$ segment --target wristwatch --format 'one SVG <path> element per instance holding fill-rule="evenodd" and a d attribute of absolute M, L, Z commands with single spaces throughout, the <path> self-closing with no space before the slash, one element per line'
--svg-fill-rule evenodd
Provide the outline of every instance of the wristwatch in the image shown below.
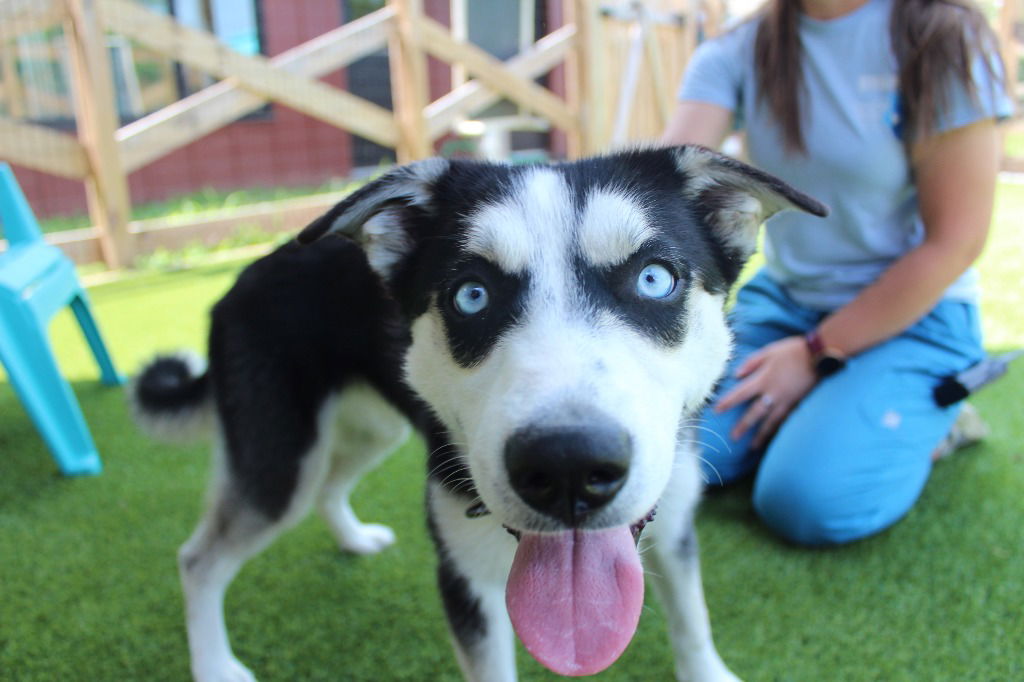
<path fill-rule="evenodd" d="M 804 339 L 811 356 L 812 365 L 817 376 L 823 378 L 830 376 L 844 369 L 847 363 L 847 356 L 838 349 L 826 347 L 824 342 L 817 330 L 815 329 L 805 334 Z"/>

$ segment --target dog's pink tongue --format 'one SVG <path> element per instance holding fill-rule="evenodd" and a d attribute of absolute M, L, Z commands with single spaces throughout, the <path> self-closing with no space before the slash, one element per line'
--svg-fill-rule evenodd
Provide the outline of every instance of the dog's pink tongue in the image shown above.
<path fill-rule="evenodd" d="M 507 584 L 506 603 L 515 631 L 526 648 L 538 661 L 556 673 L 571 676 L 591 675 L 606 669 L 622 654 L 635 632 L 643 602 L 644 579 L 632 532 L 627 526 L 599 531 L 567 531 L 556 534 L 522 534 Z"/>

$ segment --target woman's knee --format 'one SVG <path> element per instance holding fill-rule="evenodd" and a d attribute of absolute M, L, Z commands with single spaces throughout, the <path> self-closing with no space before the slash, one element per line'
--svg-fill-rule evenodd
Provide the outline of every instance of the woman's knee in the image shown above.
<path fill-rule="evenodd" d="M 927 467 L 903 471 L 903 475 L 867 476 L 840 477 L 816 476 L 805 471 L 785 476 L 762 467 L 754 484 L 753 505 L 760 518 L 774 531 L 788 541 L 805 546 L 818 546 L 844 544 L 868 537 L 886 529 L 906 515 L 918 498 L 927 478 Z"/>
<path fill-rule="evenodd" d="M 766 525 L 783 538 L 796 544 L 807 546 L 821 546 L 848 543 L 877 533 L 891 523 L 881 511 L 879 501 L 853 491 L 837 489 L 834 481 L 817 480 L 806 473 L 787 476 L 759 475 L 754 485 L 753 504 L 756 512 Z"/>

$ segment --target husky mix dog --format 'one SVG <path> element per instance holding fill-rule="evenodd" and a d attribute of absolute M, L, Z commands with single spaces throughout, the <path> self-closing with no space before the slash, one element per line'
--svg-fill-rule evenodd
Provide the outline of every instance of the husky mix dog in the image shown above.
<path fill-rule="evenodd" d="M 643 559 L 666 610 L 679 680 L 735 680 L 713 647 L 699 573 L 692 518 L 702 484 L 689 428 L 727 363 L 731 342 L 722 307 L 767 217 L 789 207 L 824 216 L 825 207 L 767 174 L 698 146 L 624 152 L 565 164 L 528 167 L 434 159 L 396 168 L 347 197 L 280 249 L 250 265 L 212 312 L 208 366 L 184 355 L 159 357 L 144 369 L 131 392 L 142 425 L 175 433 L 205 423 L 214 439 L 214 471 L 206 514 L 179 553 L 193 675 L 202 682 L 253 680 L 253 675 L 232 655 L 223 617 L 223 595 L 241 565 L 317 505 L 344 551 L 375 553 L 395 540 L 390 528 L 359 521 L 348 502 L 360 475 L 405 439 L 411 423 L 427 442 L 427 519 L 437 548 L 439 585 L 460 667 L 469 681 L 507 682 L 515 679 L 513 630 L 535 659 L 561 675 L 593 675 L 615 662 L 635 632 L 643 600 L 644 574 L 636 542 L 657 507 Z"/>

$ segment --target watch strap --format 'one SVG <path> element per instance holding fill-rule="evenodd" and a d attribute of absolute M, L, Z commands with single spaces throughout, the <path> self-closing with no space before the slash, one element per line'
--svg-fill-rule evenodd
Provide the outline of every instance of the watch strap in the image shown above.
<path fill-rule="evenodd" d="M 817 329 L 813 329 L 805 334 L 804 339 L 811 356 L 812 364 L 816 362 L 819 357 L 824 353 L 825 349 L 824 342 Z"/>
<path fill-rule="evenodd" d="M 847 361 L 847 356 L 839 350 L 827 347 L 825 343 L 817 329 L 813 329 L 805 334 L 804 339 L 811 357 L 812 367 L 819 378 L 827 377 L 845 368 Z"/>

